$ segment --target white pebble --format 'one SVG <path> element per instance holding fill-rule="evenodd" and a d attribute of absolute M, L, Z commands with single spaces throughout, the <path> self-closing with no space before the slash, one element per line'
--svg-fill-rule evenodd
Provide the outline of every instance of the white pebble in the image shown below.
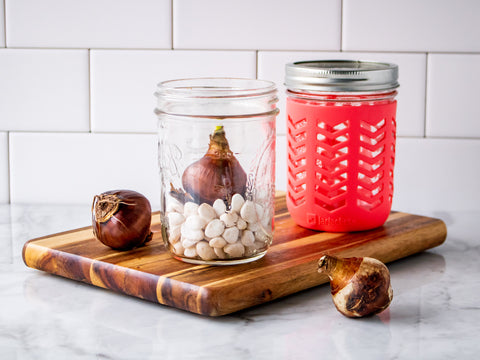
<path fill-rule="evenodd" d="M 223 232 L 225 228 L 225 227 L 224 223 L 220 220 L 218 219 L 214 219 L 208 223 L 205 229 L 205 235 L 208 237 L 212 238 L 220 236 Z"/>
<path fill-rule="evenodd" d="M 242 207 L 240 211 L 240 216 L 241 214 L 242 219 L 250 223 L 257 221 L 257 217 L 255 203 L 249 200 L 247 200 Z"/>
<path fill-rule="evenodd" d="M 244 230 L 241 237 L 241 243 L 246 246 L 253 246 L 253 245 L 255 241 L 255 237 L 251 230 Z"/>
<path fill-rule="evenodd" d="M 265 211 L 263 206 L 257 203 L 256 202 L 255 207 L 257 215 L 258 220 L 259 219 L 263 219 L 264 213 Z"/>
<path fill-rule="evenodd" d="M 238 228 L 234 227 L 229 227 L 231 228 L 226 228 L 222 236 L 225 240 L 227 242 L 231 244 L 237 241 L 238 240 L 239 232 Z"/>
<path fill-rule="evenodd" d="M 247 222 L 241 218 L 237 220 L 237 224 L 236 224 L 238 229 L 241 230 L 243 230 L 247 228 Z"/>
<path fill-rule="evenodd" d="M 185 218 L 183 214 L 175 212 L 169 212 L 167 215 L 169 225 L 172 226 L 174 226 L 182 224 L 185 220 Z"/>
<path fill-rule="evenodd" d="M 186 248 L 184 250 L 184 256 L 186 257 L 193 258 L 197 256 L 197 252 L 195 247 L 193 245 L 192 247 Z"/>
<path fill-rule="evenodd" d="M 214 248 L 223 248 L 227 243 L 223 237 L 215 237 L 209 241 L 209 245 Z"/>
<path fill-rule="evenodd" d="M 207 261 L 216 258 L 216 255 L 212 247 L 210 247 L 208 242 L 206 241 L 201 241 L 196 244 L 196 249 L 197 253 L 202 259 Z"/>
<path fill-rule="evenodd" d="M 198 229 L 192 229 L 185 225 L 187 224 L 185 222 L 181 227 L 181 235 L 185 238 L 198 241 L 203 239 L 204 235 L 203 231 Z"/>
<path fill-rule="evenodd" d="M 200 216 L 198 215 L 191 215 L 186 218 L 185 223 L 186 226 L 191 229 L 198 230 L 204 228 L 207 223 L 207 221 Z"/>
<path fill-rule="evenodd" d="M 258 222 L 251 222 L 253 223 L 249 223 L 247 229 L 253 232 L 259 231 L 261 227 L 260 226 Z"/>
<path fill-rule="evenodd" d="M 247 246 L 246 245 L 245 250 L 244 256 L 253 256 L 256 252 L 256 248 L 253 246 Z"/>
<path fill-rule="evenodd" d="M 199 207 L 198 209 L 198 213 L 207 223 L 216 217 L 216 213 L 213 207 L 210 205 L 206 203 L 202 203 Z"/>
<path fill-rule="evenodd" d="M 181 243 L 184 248 L 188 248 L 196 245 L 199 242 L 196 240 L 194 240 L 186 238 L 182 238 Z"/>
<path fill-rule="evenodd" d="M 235 194 L 232 196 L 231 205 L 231 209 L 236 212 L 239 213 L 245 201 L 241 194 Z"/>
<path fill-rule="evenodd" d="M 181 233 L 181 226 L 173 226 L 168 229 L 168 239 L 170 243 L 176 243 L 180 239 Z"/>
<path fill-rule="evenodd" d="M 238 220 L 238 216 L 236 213 L 228 212 L 226 213 L 225 213 L 220 216 L 220 221 L 221 219 L 224 223 L 226 227 L 230 227 L 235 226 L 236 221 Z"/>
<path fill-rule="evenodd" d="M 228 254 L 229 256 L 234 258 L 243 256 L 245 249 L 243 245 L 241 243 L 237 242 L 236 243 L 227 245 L 223 248 L 224 252 Z"/>
<path fill-rule="evenodd" d="M 174 212 L 183 213 L 184 211 L 184 206 L 181 202 L 169 195 L 166 198 L 166 211 L 169 212 Z"/>
<path fill-rule="evenodd" d="M 181 242 L 178 242 L 173 245 L 173 247 L 174 253 L 178 255 L 183 255 L 185 250 Z"/>
<path fill-rule="evenodd" d="M 255 233 L 255 238 L 256 240 L 264 243 L 269 240 L 269 237 L 266 232 L 261 230 L 256 232 Z"/>
<path fill-rule="evenodd" d="M 213 203 L 213 207 L 218 217 L 219 217 L 224 213 L 226 212 L 226 206 L 223 200 L 219 199 L 218 199 Z"/>
<path fill-rule="evenodd" d="M 219 259 L 226 259 L 226 255 L 222 248 L 215 248 L 217 247 L 213 248 L 213 249 L 215 253 Z"/>
<path fill-rule="evenodd" d="M 265 248 L 266 245 L 265 242 L 255 241 L 254 246 L 257 250 L 259 250 Z"/>
<path fill-rule="evenodd" d="M 186 202 L 184 206 L 184 216 L 187 217 L 191 215 L 196 215 L 198 212 L 199 205 L 193 202 Z"/>

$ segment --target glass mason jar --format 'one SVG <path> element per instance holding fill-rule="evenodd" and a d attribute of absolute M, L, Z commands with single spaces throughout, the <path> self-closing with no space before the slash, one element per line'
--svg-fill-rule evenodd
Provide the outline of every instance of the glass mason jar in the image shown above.
<path fill-rule="evenodd" d="M 396 129 L 396 103 L 398 68 L 396 64 L 345 60 L 297 61 L 286 66 L 287 106 L 287 139 L 288 167 L 287 206 L 292 217 L 297 224 L 310 229 L 337 232 L 366 230 L 381 226 L 388 218 L 392 206 Z"/>
<path fill-rule="evenodd" d="M 163 240 L 173 257 L 184 262 L 199 264 L 226 265 L 250 262 L 263 257 L 272 241 L 274 225 L 275 167 L 275 122 L 278 111 L 276 107 L 277 99 L 275 85 L 271 82 L 249 79 L 219 78 L 195 78 L 166 81 L 159 84 L 155 93 L 158 99 L 156 112 L 158 119 L 158 133 L 161 198 L 160 208 Z"/>

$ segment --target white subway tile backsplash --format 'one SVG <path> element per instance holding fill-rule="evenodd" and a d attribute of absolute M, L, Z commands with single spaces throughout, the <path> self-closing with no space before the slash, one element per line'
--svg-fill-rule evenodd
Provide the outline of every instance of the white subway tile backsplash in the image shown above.
<path fill-rule="evenodd" d="M 171 48 L 171 0 L 90 0 L 74 1 L 52 0 L 46 1 L 28 0 L 6 0 L 7 29 L 7 47 L 48 47 L 79 48 Z"/>
<path fill-rule="evenodd" d="M 328 59 L 344 59 L 382 61 L 396 63 L 399 67 L 399 78 L 400 86 L 397 98 L 398 102 L 397 117 L 397 132 L 399 136 L 424 136 L 425 94 L 426 54 L 379 53 L 337 52 L 305 52 L 259 51 L 258 56 L 258 78 L 274 81 L 277 85 L 279 90 L 279 105 L 280 113 L 277 119 L 277 133 L 282 134 L 286 133 L 285 92 L 284 82 L 285 64 L 294 61 Z"/>
<path fill-rule="evenodd" d="M 205 49 L 250 49 L 335 50 L 340 50 L 341 6 L 341 0 L 298 0 L 294 1 L 256 0 L 232 1 L 214 0 L 173 0 L 173 42 L 174 48 Z"/>
<path fill-rule="evenodd" d="M 88 50 L 46 50 L 16 49 L 0 49 L 0 130 L 39 131 L 89 131 L 89 113 Z"/>
<path fill-rule="evenodd" d="M 459 139 L 425 139 L 401 138 L 397 140 L 396 152 L 394 201 L 393 208 L 400 211 L 415 212 L 425 211 L 480 210 L 480 192 L 478 188 L 478 180 L 480 176 L 480 163 L 478 159 L 480 152 L 480 139 L 473 140 Z"/>
<path fill-rule="evenodd" d="M 480 54 L 429 54 L 428 59 L 428 81 L 426 130 L 427 136 L 440 137 L 480 137 L 480 108 L 478 104 L 479 93 L 478 86 L 480 82 Z"/>
<path fill-rule="evenodd" d="M 5 132 L 0 132 L 0 203 L 9 203 L 9 186 L 8 159 L 8 134 Z"/>
<path fill-rule="evenodd" d="M 159 82 L 177 78 L 200 77 L 214 76 L 255 78 L 256 70 L 256 61 L 255 52 L 251 51 L 165 51 L 91 50 L 91 81 L 92 131 L 97 132 L 156 132 L 156 121 L 153 111 L 156 105 L 156 99 L 153 95 Z"/>
<path fill-rule="evenodd" d="M 431 0 L 410 0 L 396 1 L 374 0 L 343 0 L 343 12 L 342 49 L 347 50 L 390 51 L 430 51 L 445 52 L 456 51 L 461 52 L 480 51 L 480 23 L 479 19 L 480 9 L 480 2 L 476 0 L 449 0 L 445 1 Z"/>
<path fill-rule="evenodd" d="M 30 133 L 14 133 L 10 133 L 10 160 L 11 190 L 10 197 L 12 203 L 90 203 L 95 195 L 104 191 L 123 188 L 137 191 L 145 195 L 152 202 L 152 207 L 158 205 L 160 192 L 157 159 L 157 141 L 155 135 L 145 134 Z"/>
<path fill-rule="evenodd" d="M 0 47 L 5 47 L 5 24 L 4 19 L 5 21 L 4 10 L 4 0 L 0 0 Z"/>

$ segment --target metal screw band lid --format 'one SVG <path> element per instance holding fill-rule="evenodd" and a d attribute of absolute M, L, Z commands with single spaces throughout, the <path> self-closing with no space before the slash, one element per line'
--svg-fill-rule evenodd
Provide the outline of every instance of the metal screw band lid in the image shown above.
<path fill-rule="evenodd" d="M 314 61 L 301 61 L 287 64 L 285 82 L 287 89 L 294 91 L 302 91 L 353 92 L 351 91 L 360 92 L 392 90 L 398 87 L 398 67 L 396 64 L 367 61 L 345 60 L 316 60 Z"/>

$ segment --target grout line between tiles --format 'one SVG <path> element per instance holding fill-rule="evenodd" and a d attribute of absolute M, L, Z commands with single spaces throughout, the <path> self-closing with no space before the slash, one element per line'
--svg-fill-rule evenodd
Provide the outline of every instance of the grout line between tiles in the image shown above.
<path fill-rule="evenodd" d="M 89 109 L 88 113 L 89 119 L 89 133 L 92 133 L 92 84 L 91 63 L 91 49 L 88 49 L 88 100 L 88 105 Z"/>
<path fill-rule="evenodd" d="M 3 7 L 4 15 L 3 13 L 4 19 L 4 40 L 5 48 L 7 48 L 7 23 L 6 6 L 6 0 L 4 0 L 3 3 Z"/>
<path fill-rule="evenodd" d="M 11 173 L 11 155 L 10 140 L 10 136 L 11 132 L 7 130 L 7 140 L 6 138 L 7 146 L 7 182 L 8 196 L 7 203 L 11 204 L 11 195 L 12 191 L 11 186 L 12 186 Z"/>
<path fill-rule="evenodd" d="M 344 16 L 343 12 L 344 2 L 345 1 L 341 0 L 340 7 L 341 5 L 340 12 L 340 52 L 343 52 L 343 14 Z"/>
<path fill-rule="evenodd" d="M 175 49 L 174 48 L 174 0 L 171 0 L 171 15 L 170 13 L 171 19 L 171 50 Z"/>
<path fill-rule="evenodd" d="M 427 138 L 427 118 L 428 112 L 427 108 L 428 100 L 428 69 L 429 57 L 429 53 L 426 53 L 425 62 L 425 85 L 424 83 L 425 89 L 424 112 L 423 135 L 424 138 Z"/>

